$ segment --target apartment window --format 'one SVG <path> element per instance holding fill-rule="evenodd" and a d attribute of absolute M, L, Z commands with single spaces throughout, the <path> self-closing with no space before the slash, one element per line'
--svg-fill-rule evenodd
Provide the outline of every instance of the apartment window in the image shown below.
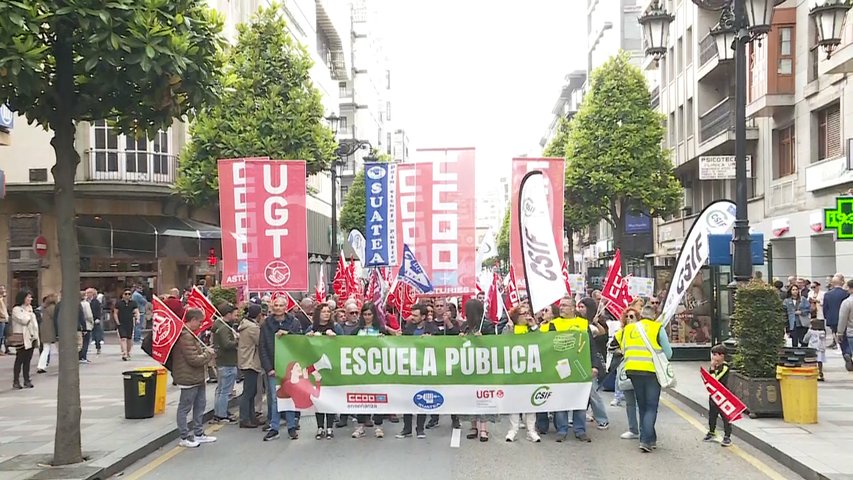
<path fill-rule="evenodd" d="M 340 198 L 341 200 L 345 200 L 347 196 L 349 190 L 349 186 L 344 185 L 340 185 Z"/>
<path fill-rule="evenodd" d="M 339 118 L 338 131 L 342 133 L 348 133 L 348 118 L 349 117 L 343 116 Z"/>
<path fill-rule="evenodd" d="M 686 116 L 685 120 L 687 133 L 686 134 L 686 138 L 694 137 L 694 109 L 693 100 L 692 98 L 687 101 Z"/>
<path fill-rule="evenodd" d="M 339 82 L 339 97 L 347 97 L 347 83 L 346 81 L 343 81 Z"/>
<path fill-rule="evenodd" d="M 386 153 L 391 154 L 392 152 L 392 134 L 391 132 L 387 132 L 386 139 L 387 139 L 386 146 Z"/>
<path fill-rule="evenodd" d="M 818 141 L 816 162 L 822 160 L 839 156 L 841 153 L 840 128 L 840 108 L 839 103 L 835 103 L 830 106 L 816 112 Z"/>
<path fill-rule="evenodd" d="M 387 121 L 391 121 L 391 102 L 389 101 L 390 102 L 386 102 L 386 107 L 385 118 Z"/>
<path fill-rule="evenodd" d="M 118 163 L 118 136 L 114 130 L 103 120 L 95 123 L 93 128 L 94 132 L 94 140 L 95 150 L 94 154 L 95 160 L 95 170 L 99 172 L 118 172 L 119 168 Z"/>
<path fill-rule="evenodd" d="M 693 62 L 693 32 L 692 27 L 688 28 L 686 33 L 685 52 L 685 64 L 688 68 Z"/>
<path fill-rule="evenodd" d="M 668 82 L 667 83 L 668 62 L 667 57 L 665 56 L 660 59 L 660 63 L 661 81 L 663 84 L 662 88 L 665 88 Z"/>
<path fill-rule="evenodd" d="M 678 139 L 679 143 L 684 141 L 685 137 L 685 124 L 686 120 L 684 114 L 684 105 L 678 107 L 678 113 L 677 121 L 678 127 Z"/>
<path fill-rule="evenodd" d="M 777 73 L 783 75 L 791 75 L 793 72 L 793 27 L 783 27 L 779 29 L 779 59 Z"/>
<path fill-rule="evenodd" d="M 796 149 L 795 126 L 793 123 L 792 125 L 775 131 L 774 134 L 776 146 L 776 161 L 773 170 L 773 178 L 776 179 L 785 177 L 794 174 L 796 167 Z"/>
<path fill-rule="evenodd" d="M 817 80 L 818 76 L 818 68 L 820 57 L 820 50 L 818 41 L 818 33 L 812 22 L 808 22 L 811 40 L 809 54 L 809 64 L 808 81 L 811 82 Z"/>
<path fill-rule="evenodd" d="M 330 40 L 326 34 L 318 24 L 317 27 L 317 52 L 321 59 L 327 66 L 331 66 L 331 57 Z"/>
<path fill-rule="evenodd" d="M 125 136 L 126 145 L 125 152 L 126 172 L 137 173 L 148 173 L 148 157 L 147 146 L 148 142 L 147 137 L 143 135 L 140 139 L 133 136 Z"/>
<path fill-rule="evenodd" d="M 385 70 L 386 89 L 391 89 L 391 74 L 390 70 Z"/>
<path fill-rule="evenodd" d="M 677 48 L 678 46 L 677 55 L 677 70 L 676 75 L 684 70 L 684 57 L 685 57 L 683 37 L 679 37 L 677 41 Z"/>
<path fill-rule="evenodd" d="M 675 76 L 676 68 L 676 63 L 674 62 L 669 62 L 669 66 L 668 79 L 670 81 L 674 80 Z M 669 57 L 674 59 L 675 57 L 675 52 L 674 47 L 670 47 L 669 50 L 669 54 L 668 52 Z"/>
<path fill-rule="evenodd" d="M 669 120 L 667 128 L 669 135 L 669 146 L 673 148 L 676 144 L 676 129 L 675 112 L 671 112 L 669 116 Z"/>
<path fill-rule="evenodd" d="M 153 173 L 159 175 L 169 175 L 169 155 L 170 151 L 169 138 L 167 133 L 159 130 L 154 136 L 152 148 L 153 154 Z"/>

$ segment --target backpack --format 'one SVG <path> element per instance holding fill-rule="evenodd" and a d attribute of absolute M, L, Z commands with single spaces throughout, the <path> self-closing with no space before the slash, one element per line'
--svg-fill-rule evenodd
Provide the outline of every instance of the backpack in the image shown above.
<path fill-rule="evenodd" d="M 141 349 L 148 355 L 153 357 L 152 353 L 153 351 L 153 335 L 150 330 L 144 337 L 141 344 Z M 166 360 L 163 365 L 168 371 L 172 372 L 172 355 L 170 351 L 170 354 Z"/>

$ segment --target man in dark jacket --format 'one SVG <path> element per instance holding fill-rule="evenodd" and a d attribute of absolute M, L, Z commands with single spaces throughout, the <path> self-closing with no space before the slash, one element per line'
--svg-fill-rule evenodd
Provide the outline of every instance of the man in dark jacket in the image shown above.
<path fill-rule="evenodd" d="M 831 289 L 824 294 L 823 305 L 823 311 L 826 322 L 826 326 L 832 330 L 833 344 L 833 348 L 835 348 L 836 333 L 838 333 L 839 315 L 841 304 L 848 297 L 848 293 L 844 288 L 844 279 L 837 275 L 831 280 Z"/>
<path fill-rule="evenodd" d="M 288 334 L 303 334 L 299 320 L 286 312 L 287 299 L 280 297 L 273 302 L 271 315 L 266 318 L 261 330 L 259 346 L 259 354 L 263 371 L 266 373 L 268 380 L 267 397 L 269 426 L 269 430 L 264 438 L 264 442 L 279 438 L 280 420 L 280 413 L 277 406 L 276 392 L 279 386 L 275 370 L 275 346 L 276 338 Z M 284 411 L 289 437 L 294 440 L 298 438 L 296 412 Z"/>
<path fill-rule="evenodd" d="M 224 304 L 217 307 L 222 318 L 215 321 L 212 328 L 213 344 L 216 354 L 217 377 L 218 381 L 215 396 L 213 423 L 236 423 L 237 419 L 228 412 L 228 399 L 234 387 L 238 373 L 237 364 L 237 357 L 238 335 L 234 329 L 235 317 L 235 308 L 229 304 Z"/>

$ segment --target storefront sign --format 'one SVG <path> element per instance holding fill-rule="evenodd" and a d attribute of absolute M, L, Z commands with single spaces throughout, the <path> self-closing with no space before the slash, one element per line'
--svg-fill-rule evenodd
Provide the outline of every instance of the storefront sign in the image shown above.
<path fill-rule="evenodd" d="M 806 167 L 805 172 L 806 182 L 806 191 L 812 192 L 851 182 L 853 182 L 853 173 L 846 157 L 839 157 L 834 159 L 823 161 Z"/>
<path fill-rule="evenodd" d="M 699 180 L 726 180 L 735 179 L 736 175 L 736 165 L 735 156 L 731 155 L 723 156 L 699 156 Z M 747 178 L 752 178 L 752 156 L 746 155 L 746 162 Z"/>
<path fill-rule="evenodd" d="M 47 240 L 44 236 L 38 235 L 34 240 L 33 245 L 33 249 L 36 254 L 40 257 L 45 257 L 48 252 L 48 245 Z"/>
<path fill-rule="evenodd" d="M 587 408 L 591 385 L 590 344 L 587 332 L 569 331 L 518 335 L 412 337 L 408 336 L 339 336 L 335 338 L 286 335 L 275 339 L 275 371 L 279 384 L 276 394 L 279 411 L 308 411 L 348 413 L 395 414 L 492 414 L 561 411 Z"/>
<path fill-rule="evenodd" d="M 836 230 L 838 240 L 853 240 L 853 197 L 838 197 L 836 200 L 836 207 L 833 209 L 824 209 L 824 222 L 826 229 Z"/>

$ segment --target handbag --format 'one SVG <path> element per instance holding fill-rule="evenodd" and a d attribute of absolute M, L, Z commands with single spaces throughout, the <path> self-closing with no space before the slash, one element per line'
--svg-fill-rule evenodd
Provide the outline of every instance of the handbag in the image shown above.
<path fill-rule="evenodd" d="M 623 357 L 623 359 L 617 367 L 616 376 L 616 382 L 618 390 L 622 391 L 633 390 L 633 385 L 630 378 L 627 375 L 625 367 L 626 363 Z"/>
<path fill-rule="evenodd" d="M 15 348 L 20 348 L 24 346 L 24 338 L 23 333 L 12 333 L 6 340 L 6 345 Z"/>
<path fill-rule="evenodd" d="M 652 355 L 652 359 L 655 369 L 656 376 L 659 383 L 662 388 L 668 388 L 676 386 L 676 381 L 672 370 L 671 365 L 663 351 L 659 352 L 654 350 L 644 328 L 638 324 L 637 328 L 646 347 Z"/>

